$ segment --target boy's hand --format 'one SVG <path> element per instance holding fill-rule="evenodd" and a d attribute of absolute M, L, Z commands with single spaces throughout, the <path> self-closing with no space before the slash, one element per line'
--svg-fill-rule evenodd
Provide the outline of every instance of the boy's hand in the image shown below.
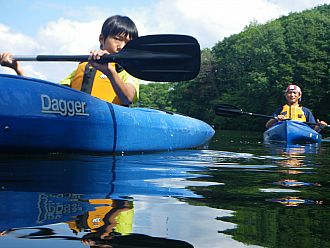
<path fill-rule="evenodd" d="M 99 61 L 103 55 L 108 54 L 109 54 L 109 52 L 105 50 L 94 50 L 90 52 L 89 61 L 89 62 L 93 67 L 107 75 L 110 73 L 112 74 L 117 71 L 115 71 L 114 63 L 98 63 L 98 59 Z"/>
<path fill-rule="evenodd" d="M 17 62 L 13 60 L 12 55 L 11 53 L 1 53 L 0 56 L 0 64 L 3 66 L 9 67 L 13 69 L 17 68 Z"/>
<path fill-rule="evenodd" d="M 0 64 L 3 66 L 11 68 L 14 70 L 15 70 L 18 75 L 22 75 L 24 74 L 23 71 L 20 66 L 19 62 L 18 62 L 12 58 L 12 54 L 10 53 L 0 53 Z"/>

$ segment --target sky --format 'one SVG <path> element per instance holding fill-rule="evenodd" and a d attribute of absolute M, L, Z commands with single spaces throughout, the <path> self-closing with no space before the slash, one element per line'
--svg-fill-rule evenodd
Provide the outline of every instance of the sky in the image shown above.
<path fill-rule="evenodd" d="M 253 21 L 264 23 L 293 12 L 300 12 L 324 4 L 330 4 L 330 0 L 115 0 L 30 0 L 0 0 L 0 52 L 10 52 L 15 55 L 64 54 L 88 54 L 90 50 L 99 48 L 98 38 L 102 24 L 107 17 L 117 14 L 129 16 L 135 23 L 139 31 L 139 35 L 162 34 L 184 34 L 193 36 L 198 40 L 202 48 L 211 48 L 218 42 L 229 36 L 240 32 Z M 74 70 L 77 64 L 69 62 L 21 62 L 27 76 L 58 82 Z M 0 73 L 8 73 L 13 74 L 14 72 L 8 68 L 0 67 Z"/>

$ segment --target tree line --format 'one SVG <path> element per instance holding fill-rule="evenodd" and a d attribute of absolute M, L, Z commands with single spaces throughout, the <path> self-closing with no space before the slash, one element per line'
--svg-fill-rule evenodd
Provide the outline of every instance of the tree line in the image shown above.
<path fill-rule="evenodd" d="M 317 118 L 330 122 L 329 108 L 330 104 L 330 47 L 329 43 L 330 37 L 330 5 L 326 4 L 315 8 L 298 13 L 293 13 L 262 24 L 255 22 L 250 23 L 242 32 L 230 36 L 217 43 L 211 48 L 202 50 L 201 69 L 198 77 L 190 81 L 170 83 L 154 83 L 141 86 L 140 93 L 141 99 L 139 104 L 143 107 L 151 107 L 185 114 L 205 121 L 222 129 L 253 130 L 264 130 L 265 119 L 246 117 L 239 117 L 235 119 L 217 116 L 214 111 L 214 107 L 218 104 L 223 103 L 231 104 L 241 108 L 245 111 L 271 115 L 276 108 L 284 103 L 283 91 L 290 82 L 301 86 L 303 92 L 302 97 L 302 104 L 311 109 Z"/>

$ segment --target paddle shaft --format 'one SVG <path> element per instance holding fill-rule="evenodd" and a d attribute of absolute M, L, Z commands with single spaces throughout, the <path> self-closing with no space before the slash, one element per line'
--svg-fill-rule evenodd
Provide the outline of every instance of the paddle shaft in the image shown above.
<path fill-rule="evenodd" d="M 259 117 L 268 118 L 268 119 L 271 118 L 276 119 L 275 117 L 268 115 L 254 113 L 241 111 L 241 114 L 244 115 Z"/>
<path fill-rule="evenodd" d="M 117 63 L 123 67 L 127 72 L 136 77 L 144 80 L 151 81 L 167 82 L 191 80 L 198 75 L 200 68 L 200 47 L 196 39 L 190 36 L 184 35 L 149 35 L 139 37 L 127 43 L 120 52 L 113 54 L 107 54 L 102 56 L 100 60 L 96 60 L 100 63 L 105 63 L 112 62 Z M 89 55 L 38 55 L 34 56 L 14 56 L 13 59 L 20 61 L 58 61 L 84 62 L 88 61 Z"/>
<path fill-rule="evenodd" d="M 272 116 L 268 115 L 259 114 L 255 113 L 247 112 L 242 111 L 241 114 L 244 115 L 259 117 L 261 117 L 269 119 L 276 119 L 277 121 L 277 117 Z M 308 122 L 304 122 L 305 124 L 313 126 L 314 125 L 316 125 L 316 123 Z M 283 119 L 286 120 L 292 120 L 290 119 Z M 326 126 L 329 127 L 329 126 L 330 125 Z"/>
<path fill-rule="evenodd" d="M 44 62 L 85 62 L 89 60 L 89 55 L 34 55 L 22 55 L 18 56 L 13 56 L 13 59 L 20 61 L 28 61 L 33 62 L 31 61 Z M 96 62 L 100 63 L 119 62 L 126 59 L 141 59 L 139 60 L 155 58 L 156 59 L 175 59 L 182 58 L 184 59 L 189 57 L 185 55 L 175 54 L 163 54 L 159 53 L 159 54 L 155 53 L 151 54 L 144 54 L 143 57 L 140 57 L 129 55 L 129 51 L 128 54 L 116 53 L 118 54 L 105 54 Z"/>
<path fill-rule="evenodd" d="M 277 119 L 277 117 L 272 116 L 268 115 L 260 114 L 249 112 L 245 112 L 241 109 L 238 108 L 238 107 L 227 104 L 221 104 L 223 105 L 218 105 L 215 110 L 215 112 L 219 115 L 227 117 L 233 116 L 232 117 L 239 115 L 246 115 L 256 117 L 260 117 L 270 119 Z M 316 123 L 308 122 L 303 122 L 308 125 L 313 126 L 317 125 Z M 324 126 L 328 128 L 330 127 L 330 125 Z M 284 119 L 287 120 L 291 120 L 289 119 Z"/>
<path fill-rule="evenodd" d="M 39 61 L 39 62 L 43 61 L 54 62 L 58 61 L 77 62 L 81 62 L 88 61 L 88 55 L 35 55 L 37 56 L 29 55 L 25 55 L 27 56 L 21 55 L 23 56 L 13 56 L 13 60 L 14 59 L 18 61 Z"/>

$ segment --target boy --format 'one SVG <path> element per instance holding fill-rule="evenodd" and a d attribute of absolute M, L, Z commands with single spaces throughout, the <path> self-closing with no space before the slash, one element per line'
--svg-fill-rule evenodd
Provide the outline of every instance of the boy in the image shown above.
<path fill-rule="evenodd" d="M 102 55 L 107 54 L 117 53 L 131 40 L 138 37 L 138 31 L 133 21 L 129 18 L 125 16 L 116 15 L 110 17 L 103 22 L 101 33 L 99 37 L 100 46 L 100 50 L 93 50 L 90 52 L 89 61 L 85 62 L 79 64 L 76 70 L 63 80 L 60 83 L 82 91 L 109 102 L 125 106 L 129 106 L 132 102 L 137 101 L 139 93 L 139 80 L 131 76 L 121 67 L 112 63 L 101 64 L 96 62 L 101 58 Z M 0 61 L 1 65 L 9 67 L 15 70 L 18 75 L 25 75 L 18 61 L 13 60 L 10 53 L 0 54 Z"/>

